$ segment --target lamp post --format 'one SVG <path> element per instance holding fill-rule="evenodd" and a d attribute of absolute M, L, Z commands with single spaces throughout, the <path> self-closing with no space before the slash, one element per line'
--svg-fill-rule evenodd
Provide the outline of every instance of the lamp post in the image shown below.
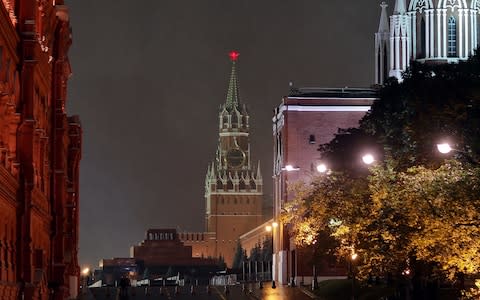
<path fill-rule="evenodd" d="M 469 153 L 458 149 L 452 148 L 450 144 L 445 142 L 444 143 L 440 143 L 436 145 L 438 152 L 445 155 L 450 153 L 453 152 L 459 153 L 463 155 L 472 165 L 479 166 L 480 164 L 480 162 L 472 157 Z"/>
<path fill-rule="evenodd" d="M 351 299 L 354 300 L 355 300 L 355 267 L 354 263 L 358 256 L 359 255 L 354 252 L 353 252 L 350 257 L 350 270 L 352 278 L 351 293 Z"/>
<path fill-rule="evenodd" d="M 86 294 L 87 292 L 88 286 L 87 288 L 88 282 L 88 278 L 90 271 L 91 270 L 87 267 L 82 270 L 82 294 Z"/>
<path fill-rule="evenodd" d="M 272 252 L 272 256 L 273 254 L 275 249 L 274 242 L 275 244 L 275 239 L 274 237 L 276 229 L 277 228 L 279 224 L 278 223 L 274 221 L 271 225 L 267 225 L 266 227 L 266 231 L 271 234 Z M 273 261 L 272 259 L 271 274 L 272 284 L 272 288 L 275 289 L 276 287 L 275 279 L 273 277 L 273 272 L 274 264 L 273 266 Z"/>

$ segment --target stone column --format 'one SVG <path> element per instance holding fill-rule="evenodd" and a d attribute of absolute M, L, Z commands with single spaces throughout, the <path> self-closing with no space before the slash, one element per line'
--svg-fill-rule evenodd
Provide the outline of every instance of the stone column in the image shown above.
<path fill-rule="evenodd" d="M 465 31 L 464 37 L 465 35 L 465 46 L 464 57 L 466 58 L 470 55 L 469 38 L 469 9 L 465 9 L 464 12 L 465 28 L 464 33 Z"/>
<path fill-rule="evenodd" d="M 461 58 L 464 56 L 463 45 L 464 44 L 463 37 L 463 31 L 464 33 L 463 24 L 463 9 L 458 9 L 459 13 L 459 19 L 458 38 L 458 43 L 459 49 L 458 54 L 457 52 L 459 58 Z"/>
<path fill-rule="evenodd" d="M 434 13 L 434 9 L 431 9 L 430 12 L 430 57 L 435 57 L 435 45 L 434 47 L 435 36 L 434 25 L 435 27 Z"/>
<path fill-rule="evenodd" d="M 425 58 L 429 58 L 430 56 L 430 12 L 431 11 L 427 10 L 425 12 L 425 36 L 423 37 L 421 37 L 425 39 Z"/>
<path fill-rule="evenodd" d="M 442 57 L 441 34 L 441 28 L 442 30 L 441 21 L 441 10 L 439 9 L 436 10 L 437 20 L 437 57 Z"/>
<path fill-rule="evenodd" d="M 410 59 L 416 59 L 417 53 L 417 27 L 416 18 L 416 14 L 415 12 L 411 14 L 412 18 L 412 58 Z"/>
<path fill-rule="evenodd" d="M 443 33 L 443 53 L 442 57 L 447 57 L 447 26 L 446 13 L 446 9 L 442 9 L 442 15 L 443 19 L 442 23 Z"/>

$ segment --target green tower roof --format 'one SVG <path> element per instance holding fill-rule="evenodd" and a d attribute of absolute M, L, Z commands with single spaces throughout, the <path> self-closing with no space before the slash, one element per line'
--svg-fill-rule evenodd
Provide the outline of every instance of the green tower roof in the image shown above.
<path fill-rule="evenodd" d="M 232 62 L 232 67 L 229 85 L 226 102 L 226 107 L 228 110 L 232 110 L 235 108 L 239 108 L 240 103 L 239 88 L 237 75 L 236 68 L 236 63 L 240 54 L 236 51 L 232 51 L 229 55 Z"/>

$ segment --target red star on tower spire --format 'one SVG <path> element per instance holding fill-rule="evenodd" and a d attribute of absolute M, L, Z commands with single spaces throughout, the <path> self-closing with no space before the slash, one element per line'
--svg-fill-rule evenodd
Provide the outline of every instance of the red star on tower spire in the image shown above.
<path fill-rule="evenodd" d="M 237 61 L 240 54 L 239 52 L 235 51 L 231 51 L 229 54 L 229 56 L 232 62 L 233 60 L 233 62 Z"/>

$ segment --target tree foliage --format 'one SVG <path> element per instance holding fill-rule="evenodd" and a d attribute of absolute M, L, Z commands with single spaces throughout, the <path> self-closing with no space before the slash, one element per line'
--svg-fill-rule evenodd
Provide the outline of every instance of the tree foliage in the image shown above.
<path fill-rule="evenodd" d="M 359 164 L 362 153 L 366 151 L 373 152 L 380 161 L 384 156 L 390 159 L 396 169 L 405 170 L 410 167 L 418 165 L 438 167 L 444 158 L 437 153 L 436 146 L 439 142 L 446 141 L 459 150 L 454 156 L 464 162 L 480 162 L 480 57 L 478 53 L 467 61 L 456 64 L 440 64 L 436 65 L 413 62 L 411 66 L 404 74 L 404 79 L 400 84 L 395 78 L 390 78 L 379 92 L 380 100 L 375 102 L 371 109 L 361 121 L 359 128 L 341 129 L 330 143 L 320 146 L 321 156 L 334 170 L 358 172 L 361 168 Z"/>
<path fill-rule="evenodd" d="M 415 63 L 405 72 L 403 83 L 390 78 L 380 92 L 380 99 L 373 104 L 371 111 L 360 121 L 360 127 L 340 130 L 333 140 L 319 148 L 322 158 L 331 168 L 331 174 L 318 177 L 308 184 L 300 184 L 294 187 L 295 199 L 286 204 L 282 220 L 287 223 L 298 245 L 317 245 L 317 241 L 326 234 L 337 241 L 328 250 L 335 252 L 339 258 L 344 258 L 355 251 L 363 261 L 359 266 L 360 276 L 393 274 L 399 276 L 414 272 L 440 276 L 452 279 L 459 273 L 480 274 L 480 116 L 480 57 L 478 53 L 467 61 L 456 64 L 432 65 Z M 447 140 L 457 151 L 447 160 L 437 152 L 436 144 Z M 377 160 L 376 166 L 369 169 L 361 164 L 361 155 L 367 152 L 373 153 Z"/>
<path fill-rule="evenodd" d="M 237 243 L 236 253 L 235 251 L 235 253 L 233 263 L 233 269 L 240 269 L 242 266 L 243 262 L 247 260 L 246 253 L 241 244 L 239 240 Z"/>
<path fill-rule="evenodd" d="M 475 274 L 480 272 L 480 186 L 480 169 L 465 166 L 457 161 L 450 161 L 435 170 L 422 167 L 412 167 L 403 172 L 380 166 L 372 169 L 372 175 L 367 178 L 353 178 L 340 173 L 324 177 L 317 177 L 313 184 L 297 187 L 296 199 L 288 203 L 282 220 L 289 223 L 298 245 L 314 244 L 320 234 L 327 231 L 339 241 L 336 252 L 339 257 L 345 257 L 353 251 L 360 255 L 364 263 L 360 268 L 361 275 L 393 273 L 399 275 L 412 267 L 416 260 L 430 262 L 439 268 L 439 272 L 451 278 L 457 273 Z"/>

